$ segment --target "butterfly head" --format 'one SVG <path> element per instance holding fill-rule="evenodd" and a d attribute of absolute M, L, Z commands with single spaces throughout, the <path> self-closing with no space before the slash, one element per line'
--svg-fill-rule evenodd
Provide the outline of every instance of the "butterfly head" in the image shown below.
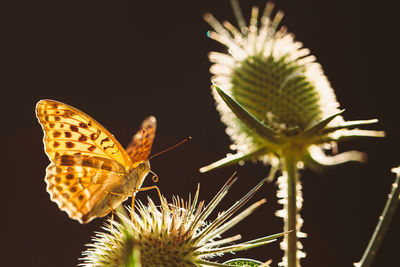
<path fill-rule="evenodd" d="M 137 166 L 137 170 L 139 175 L 139 177 L 143 177 L 143 178 L 147 176 L 147 175 L 150 171 L 150 164 L 148 160 L 144 160 L 144 161 L 139 162 Z"/>

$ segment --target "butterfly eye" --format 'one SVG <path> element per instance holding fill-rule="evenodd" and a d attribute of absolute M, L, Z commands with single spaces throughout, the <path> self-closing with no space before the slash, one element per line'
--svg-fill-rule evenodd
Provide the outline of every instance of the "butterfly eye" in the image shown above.
<path fill-rule="evenodd" d="M 142 163 L 139 163 L 138 168 L 140 171 L 144 171 L 145 169 L 145 165 L 142 161 Z"/>

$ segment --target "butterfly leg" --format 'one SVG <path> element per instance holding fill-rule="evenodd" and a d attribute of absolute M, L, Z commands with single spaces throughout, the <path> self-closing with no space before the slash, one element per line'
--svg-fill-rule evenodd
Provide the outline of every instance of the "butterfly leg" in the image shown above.
<path fill-rule="evenodd" d="M 158 193 L 160 199 L 161 205 L 165 205 L 165 208 L 166 206 L 168 210 L 168 205 L 166 201 L 163 198 L 159 189 L 157 186 L 150 186 L 148 187 L 143 187 L 137 190 L 138 191 L 145 191 L 153 189 L 156 189 Z"/>
<path fill-rule="evenodd" d="M 111 221 L 115 220 L 114 219 L 114 210 L 112 204 L 112 200 L 111 195 L 114 195 L 125 196 L 125 195 L 117 193 L 111 192 L 107 192 L 109 196 L 109 203 L 111 210 Z M 112 228 L 112 221 L 111 223 L 111 230 Z"/>
<path fill-rule="evenodd" d="M 110 228 L 113 229 L 113 225 L 112 222 L 114 218 L 114 211 L 112 207 L 112 204 L 111 193 L 109 193 L 109 202 L 111 209 L 111 217 Z"/>
<path fill-rule="evenodd" d="M 133 222 L 133 216 L 134 210 L 135 194 L 136 192 L 132 194 L 131 199 L 131 212 L 130 214 L 132 224 Z"/>

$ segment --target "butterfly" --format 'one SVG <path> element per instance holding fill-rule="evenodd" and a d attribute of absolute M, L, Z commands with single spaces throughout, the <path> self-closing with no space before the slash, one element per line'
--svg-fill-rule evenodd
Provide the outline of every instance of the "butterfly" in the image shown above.
<path fill-rule="evenodd" d="M 43 139 L 45 151 L 51 162 L 46 171 L 45 181 L 47 185 L 47 190 L 52 201 L 56 202 L 59 208 L 67 213 L 70 218 L 77 220 L 81 223 L 87 223 L 97 217 L 103 217 L 120 205 L 126 199 L 131 196 L 133 205 L 136 192 L 154 188 L 160 191 L 155 187 L 140 188 L 150 169 L 149 156 L 155 135 L 156 127 L 156 119 L 152 115 L 144 120 L 139 130 L 133 137 L 126 150 L 120 144 L 113 135 L 91 117 L 76 108 L 60 102 L 46 99 L 38 102 L 36 106 L 36 115 L 44 131 Z"/>

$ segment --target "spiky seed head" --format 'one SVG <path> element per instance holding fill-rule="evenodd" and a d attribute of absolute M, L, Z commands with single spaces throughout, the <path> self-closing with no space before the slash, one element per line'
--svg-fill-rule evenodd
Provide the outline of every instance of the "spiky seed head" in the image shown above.
<path fill-rule="evenodd" d="M 284 27 L 279 27 L 284 12 L 279 11 L 273 16 L 274 5 L 268 2 L 259 21 L 259 8 L 253 7 L 249 26 L 244 22 L 237 0 L 231 2 L 238 20 L 239 30 L 227 21 L 222 24 L 210 14 L 203 16 L 215 31 L 209 31 L 208 36 L 227 47 L 228 53 L 211 52 L 208 57 L 213 64 L 210 70 L 214 75 L 212 81 L 219 90 L 212 90 L 222 120 L 227 126 L 226 131 L 234 143 L 233 148 L 240 153 L 201 169 L 207 171 L 213 168 L 242 160 L 258 158 L 266 163 L 274 164 L 287 150 L 298 150 L 298 160 L 307 163 L 313 167 L 340 163 L 350 160 L 363 160 L 364 156 L 357 152 L 344 153 L 334 157 L 326 157 L 322 149 L 335 147 L 335 142 L 354 137 L 367 137 L 383 136 L 382 132 L 351 129 L 366 124 L 374 123 L 378 120 L 345 122 L 343 118 L 333 90 L 320 65 L 307 49 Z"/>
<path fill-rule="evenodd" d="M 211 261 L 211 259 L 224 253 L 244 250 L 269 243 L 273 241 L 282 234 L 273 235 L 237 244 L 231 243 L 241 238 L 239 234 L 228 238 L 221 239 L 221 235 L 250 214 L 259 206 L 265 202 L 265 200 L 258 201 L 233 218 L 230 217 L 241 208 L 257 191 L 266 180 L 262 181 L 229 209 L 219 213 L 215 220 L 207 221 L 208 217 L 225 195 L 236 179 L 231 178 L 206 207 L 203 202 L 198 203 L 199 189 L 192 200 L 186 202 L 179 197 L 173 198 L 172 204 L 166 204 L 166 201 L 158 208 L 150 198 L 147 206 L 139 202 L 137 212 L 133 213 L 134 217 L 133 224 L 127 216 L 119 215 L 121 222 L 111 221 L 104 228 L 106 232 L 97 233 L 93 244 L 88 244 L 89 248 L 85 251 L 82 266 L 90 267 L 111 266 L 181 267 L 200 266 L 230 266 Z M 130 265 L 126 262 L 136 262 L 136 265 Z"/>

